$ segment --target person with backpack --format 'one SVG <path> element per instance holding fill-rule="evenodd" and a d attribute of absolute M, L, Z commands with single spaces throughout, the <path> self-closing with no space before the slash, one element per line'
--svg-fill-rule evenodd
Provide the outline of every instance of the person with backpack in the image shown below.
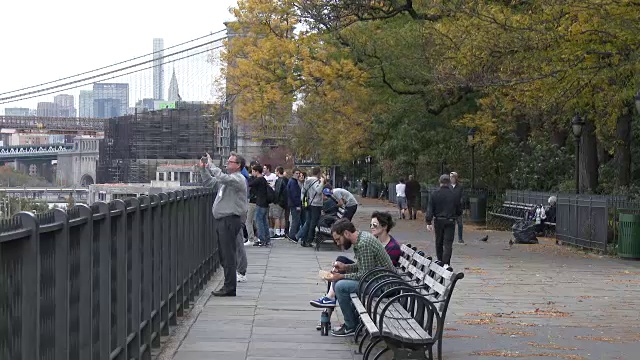
<path fill-rule="evenodd" d="M 263 168 L 259 165 L 255 165 L 252 169 L 253 178 L 249 180 L 249 186 L 255 195 L 256 197 L 256 202 L 255 221 L 258 231 L 258 241 L 254 242 L 253 246 L 266 246 L 270 245 L 269 227 L 268 220 L 269 205 L 274 197 L 274 192 L 265 179 L 262 174 Z M 271 192 L 271 199 L 268 197 Z"/>
<path fill-rule="evenodd" d="M 317 224 L 322 212 L 323 204 L 322 190 L 326 181 L 319 167 L 313 167 L 311 171 L 311 175 L 304 183 L 302 200 L 303 206 L 307 208 L 307 214 L 308 230 L 304 238 L 298 238 L 299 242 L 304 247 L 310 247 L 314 239 Z"/>

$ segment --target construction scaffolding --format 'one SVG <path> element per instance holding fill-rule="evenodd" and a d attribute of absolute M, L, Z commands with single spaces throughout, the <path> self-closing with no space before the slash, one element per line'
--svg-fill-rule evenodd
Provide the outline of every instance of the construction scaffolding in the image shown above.
<path fill-rule="evenodd" d="M 145 112 L 109 119 L 105 127 L 105 138 L 101 147 L 97 175 L 98 183 L 147 183 L 155 179 L 157 166 L 175 164 L 194 164 L 207 152 L 216 157 L 215 131 L 218 119 L 214 118 L 214 105 L 194 102 L 176 102 L 176 108 Z"/>

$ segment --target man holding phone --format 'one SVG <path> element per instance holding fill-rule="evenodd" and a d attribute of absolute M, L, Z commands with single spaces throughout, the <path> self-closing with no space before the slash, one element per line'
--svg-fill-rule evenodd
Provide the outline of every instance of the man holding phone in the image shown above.
<path fill-rule="evenodd" d="M 245 165 L 245 159 L 232 151 L 227 162 L 227 174 L 213 164 L 208 154 L 200 160 L 200 173 L 205 187 L 217 188 L 218 192 L 212 207 L 212 212 L 215 219 L 215 229 L 218 239 L 221 258 L 225 278 L 224 285 L 219 289 L 212 292 L 213 296 L 236 296 L 237 274 L 237 238 L 242 226 L 242 217 L 247 215 L 248 204 L 246 179 L 240 172 Z"/>

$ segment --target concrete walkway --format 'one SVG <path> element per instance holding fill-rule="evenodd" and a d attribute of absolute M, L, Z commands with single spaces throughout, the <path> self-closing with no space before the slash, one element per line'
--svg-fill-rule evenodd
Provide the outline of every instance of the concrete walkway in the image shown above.
<path fill-rule="evenodd" d="M 444 347 L 445 359 L 501 359 L 513 357 L 531 359 L 638 359 L 640 350 L 640 267 L 638 263 L 585 254 L 551 244 L 507 246 L 511 234 L 466 227 L 465 234 L 466 244 L 454 246 L 454 269 L 466 273 L 455 292 L 447 319 Z M 248 271 L 249 282 L 238 285 L 238 296 L 234 298 L 208 298 L 175 355 L 174 360 L 245 359 L 360 359 L 349 339 L 322 337 L 315 329 L 321 312 L 309 306 L 308 301 L 323 294 L 326 286 L 318 278 L 318 268 L 326 268 L 340 252 L 328 243 L 318 252 L 283 241 L 277 241 L 271 249 L 247 248 L 250 265 Z M 399 240 L 433 253 L 432 234 L 426 234 L 423 221 L 400 220 L 392 233 Z M 375 210 L 395 211 L 388 204 L 364 199 L 355 220 L 360 229 L 368 229 L 369 215 Z M 490 236 L 487 244 L 475 241 L 486 234 Z M 205 295 L 218 285 L 212 281 Z M 339 321 L 334 314 L 333 326 Z"/>

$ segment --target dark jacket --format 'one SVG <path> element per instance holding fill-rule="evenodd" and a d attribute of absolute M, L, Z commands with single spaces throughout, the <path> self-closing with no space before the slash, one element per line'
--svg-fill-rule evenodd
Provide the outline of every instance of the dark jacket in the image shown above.
<path fill-rule="evenodd" d="M 416 198 L 416 197 L 420 195 L 420 190 L 421 186 L 417 180 L 411 180 L 406 182 L 406 187 L 405 192 L 407 199 L 411 199 L 412 200 Z"/>
<path fill-rule="evenodd" d="M 431 193 L 425 216 L 425 219 L 428 225 L 431 225 L 434 218 L 453 219 L 462 215 L 462 209 L 460 201 L 458 197 L 449 186 L 442 186 L 438 189 Z"/>
<path fill-rule="evenodd" d="M 275 199 L 274 203 L 278 204 L 281 208 L 288 209 L 288 195 L 287 191 L 288 179 L 285 177 L 278 177 L 274 185 L 275 195 Z"/>
<path fill-rule="evenodd" d="M 458 184 L 457 183 L 455 187 L 451 186 L 451 188 L 453 192 L 458 198 L 460 203 L 463 204 L 464 189 L 463 189 L 462 185 Z"/>
<path fill-rule="evenodd" d="M 301 193 L 301 189 L 299 183 L 296 179 L 290 178 L 287 184 L 287 192 L 288 204 L 289 208 L 299 208 L 302 206 Z"/>
<path fill-rule="evenodd" d="M 256 200 L 255 202 L 257 207 L 268 208 L 269 206 L 269 202 L 267 196 L 267 186 L 269 186 L 265 178 L 263 177 L 255 177 L 249 180 L 249 186 L 252 192 L 255 194 Z"/>
<path fill-rule="evenodd" d="M 256 189 L 250 185 L 253 180 L 257 178 L 256 177 L 252 175 L 246 180 L 248 181 L 249 191 L 249 202 L 253 204 L 256 204 Z"/>

